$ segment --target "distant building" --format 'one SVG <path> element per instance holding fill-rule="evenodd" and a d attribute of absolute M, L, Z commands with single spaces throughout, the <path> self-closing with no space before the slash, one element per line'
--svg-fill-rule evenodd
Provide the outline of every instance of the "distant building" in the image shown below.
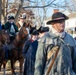
<path fill-rule="evenodd" d="M 68 15 L 69 19 L 65 21 L 67 22 L 64 24 L 66 24 L 65 28 L 67 29 L 71 28 L 75 28 L 76 26 L 76 13 L 71 13 L 73 14 Z"/>
<path fill-rule="evenodd" d="M 66 20 L 65 24 L 65 28 L 67 31 L 71 29 L 73 32 L 72 36 L 75 38 L 76 36 L 76 13 L 73 13 L 69 15 L 68 14 L 69 18 L 70 19 Z"/>

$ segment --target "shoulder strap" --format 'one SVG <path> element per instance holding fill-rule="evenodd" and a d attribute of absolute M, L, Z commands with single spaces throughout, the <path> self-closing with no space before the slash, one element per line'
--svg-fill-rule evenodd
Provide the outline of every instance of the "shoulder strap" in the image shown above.
<path fill-rule="evenodd" d="M 53 56 L 51 55 L 55 54 L 58 48 L 58 46 L 54 46 L 47 54 L 47 60 L 48 60 Z"/>
<path fill-rule="evenodd" d="M 60 44 L 59 37 L 55 37 L 57 38 L 57 44 L 53 46 L 49 52 L 47 54 L 47 60 L 49 60 L 52 56 L 53 54 L 54 56 L 48 68 L 46 75 L 50 75 L 49 74 L 51 70 L 55 60 L 57 56 L 60 49 Z"/>
<path fill-rule="evenodd" d="M 52 56 L 53 52 L 53 50 L 56 51 L 56 52 L 52 60 L 52 62 L 51 62 L 49 67 L 48 68 L 46 75 L 50 75 L 49 74 L 51 70 L 55 60 L 57 56 L 60 49 L 59 46 L 56 46 L 52 48 L 53 49 L 49 51 L 52 51 L 48 54 L 50 55 L 49 58 Z"/>

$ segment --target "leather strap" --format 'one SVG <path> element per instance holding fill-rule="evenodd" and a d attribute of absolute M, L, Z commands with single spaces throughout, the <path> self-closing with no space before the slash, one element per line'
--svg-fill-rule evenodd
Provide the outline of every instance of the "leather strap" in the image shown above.
<path fill-rule="evenodd" d="M 47 60 L 49 60 L 52 56 L 53 55 L 55 54 L 58 48 L 58 46 L 54 46 L 47 54 Z"/>
<path fill-rule="evenodd" d="M 55 60 L 57 56 L 60 49 L 57 45 L 55 51 L 56 49 L 56 52 L 52 60 L 52 62 L 51 62 L 49 67 L 48 68 L 46 75 L 50 75 L 49 74 L 51 70 Z M 49 58 L 50 58 L 53 53 L 52 53 Z M 53 50 L 53 49 L 52 48 L 52 50 Z"/>

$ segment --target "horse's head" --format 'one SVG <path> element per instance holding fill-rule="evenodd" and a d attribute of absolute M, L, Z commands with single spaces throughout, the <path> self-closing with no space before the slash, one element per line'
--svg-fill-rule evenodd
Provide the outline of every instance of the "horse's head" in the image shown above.
<path fill-rule="evenodd" d="M 1 32 L 3 40 L 5 43 L 10 43 L 10 37 L 8 32 L 4 30 L 1 31 Z"/>
<path fill-rule="evenodd" d="M 28 39 L 28 32 L 26 28 L 24 27 L 22 27 L 19 32 L 20 37 L 23 39 Z"/>

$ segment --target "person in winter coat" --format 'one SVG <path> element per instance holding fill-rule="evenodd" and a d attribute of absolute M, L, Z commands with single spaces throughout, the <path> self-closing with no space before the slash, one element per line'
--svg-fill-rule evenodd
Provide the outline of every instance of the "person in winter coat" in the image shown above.
<path fill-rule="evenodd" d="M 32 75 L 33 72 L 34 74 L 32 67 L 31 63 L 32 64 L 35 64 L 31 62 L 33 61 L 32 60 L 31 57 L 32 59 L 31 54 L 33 53 L 31 53 L 33 49 L 34 53 L 32 54 L 35 54 L 36 49 L 37 51 L 36 47 L 37 49 L 37 44 L 38 34 L 39 34 L 37 30 L 35 28 L 31 33 L 31 39 L 29 39 L 25 42 L 23 50 L 22 54 L 23 53 L 24 60 L 25 58 L 24 65 L 24 71 L 23 75 Z M 30 46 L 31 46 L 31 47 L 30 48 Z M 32 69 L 32 70 L 31 71 L 31 69 Z"/>
<path fill-rule="evenodd" d="M 4 28 L 4 29 L 8 31 L 10 36 L 10 41 L 12 42 L 15 38 L 16 35 L 18 31 L 18 28 L 14 22 L 14 18 L 15 20 L 14 16 L 8 16 L 8 21 L 5 23 Z"/>
<path fill-rule="evenodd" d="M 70 35 L 66 32 L 65 32 L 64 28 L 65 30 L 65 20 L 69 19 L 67 18 L 69 17 L 64 14 L 60 12 L 57 12 L 52 15 L 52 19 L 47 22 L 48 25 L 50 25 L 51 23 L 52 27 L 52 28 L 50 32 L 39 40 L 38 42 L 38 46 L 36 54 L 35 66 L 35 70 L 34 75 L 76 75 L 76 45 L 75 41 L 71 35 Z"/>
<path fill-rule="evenodd" d="M 35 65 L 35 55 L 36 55 L 37 47 L 38 46 L 38 38 L 32 42 L 32 41 L 28 49 L 27 53 L 26 53 L 25 58 L 27 58 L 25 59 L 25 66 L 24 67 L 25 69 L 24 69 L 24 75 L 34 75 L 34 68 L 36 67 L 34 65 Z M 43 34 L 44 32 L 47 32 L 47 30 L 46 27 L 41 27 L 37 30 L 38 33 L 32 33 L 32 35 L 34 35 L 35 36 L 35 34 L 39 37 L 39 40 L 41 37 L 39 37 L 38 35 L 40 34 L 40 35 Z M 40 34 L 40 33 L 42 33 Z M 39 34 L 38 33 L 39 33 Z"/>

